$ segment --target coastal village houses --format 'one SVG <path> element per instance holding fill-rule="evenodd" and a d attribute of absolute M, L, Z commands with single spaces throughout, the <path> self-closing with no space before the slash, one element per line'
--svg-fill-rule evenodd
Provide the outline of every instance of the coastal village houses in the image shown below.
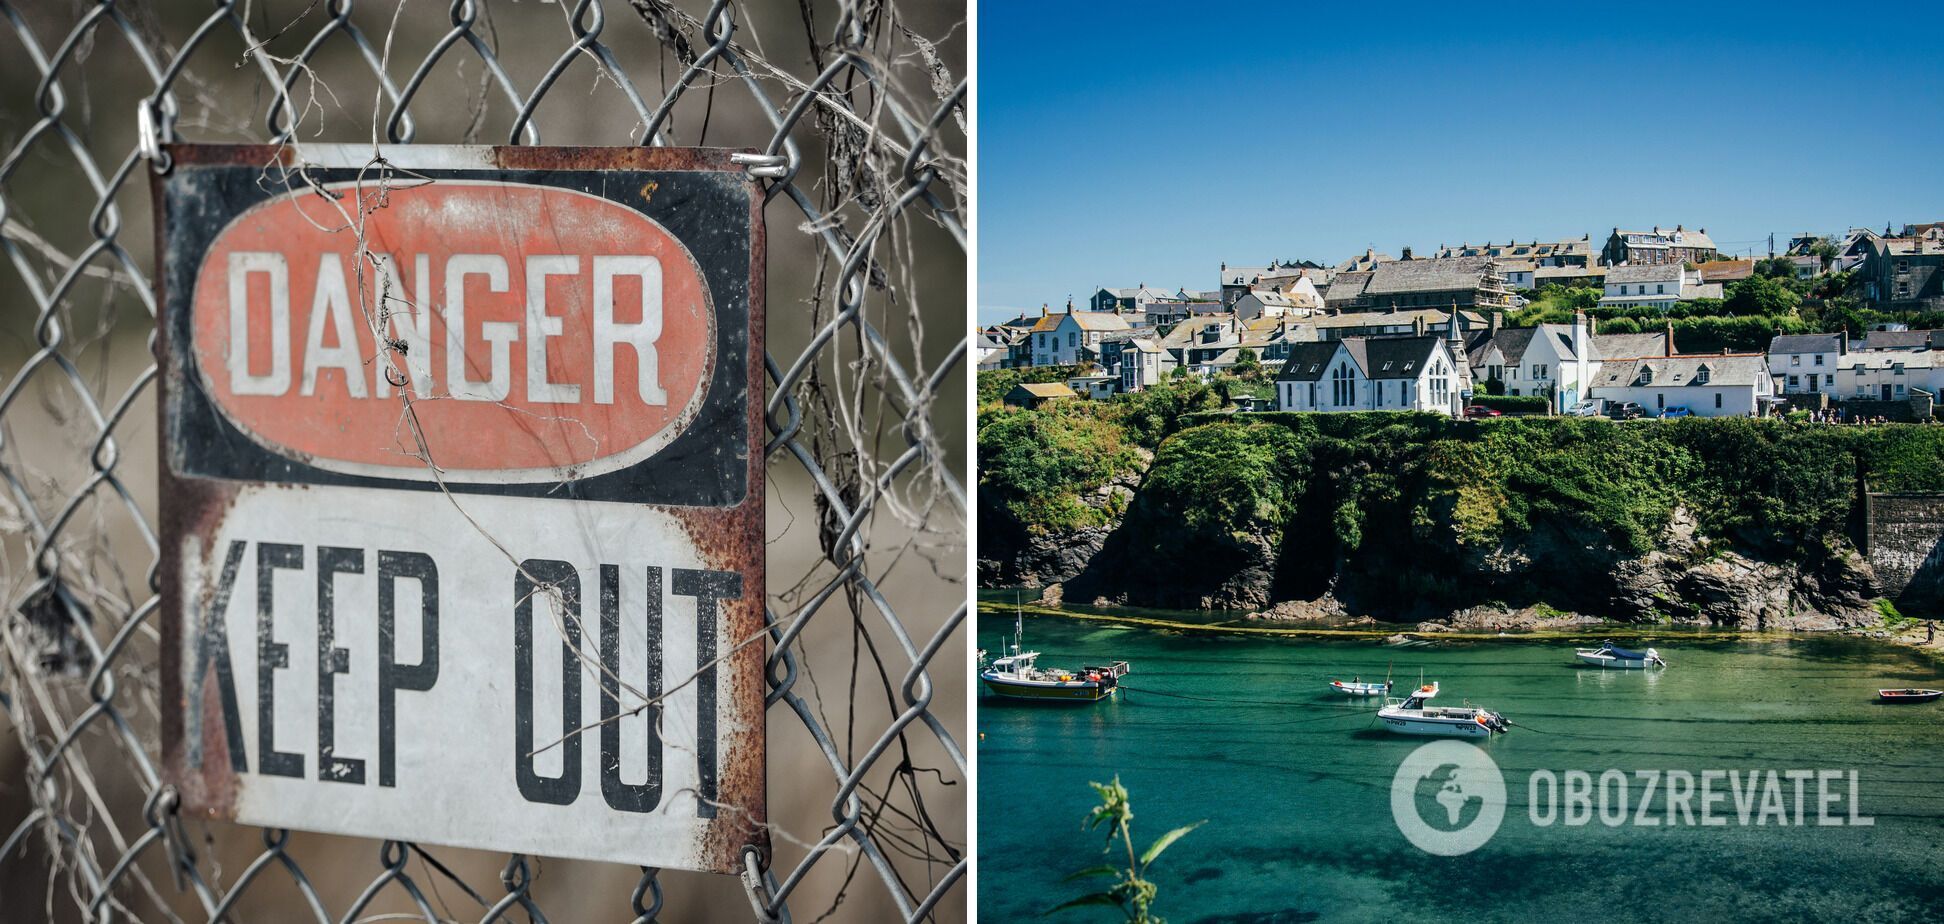
<path fill-rule="evenodd" d="M 1461 343 L 1450 334 L 1388 337 L 1363 337 L 1295 344 L 1275 382 L 1278 410 L 1335 412 L 1379 410 L 1426 411 L 1455 416 L 1462 413 L 1461 396 L 1470 391 L 1469 374 L 1460 357 Z"/>
<path fill-rule="evenodd" d="M 1600 306 L 1605 307 L 1647 307 L 1665 311 L 1681 301 L 1703 298 L 1723 298 L 1723 286 L 1718 283 L 1703 283 L 1697 272 L 1678 262 L 1615 266 L 1607 270 Z"/>
<path fill-rule="evenodd" d="M 1767 351 L 1767 361 L 1778 394 L 1797 395 L 1821 393 L 1838 394 L 1836 377 L 1840 359 L 1849 353 L 1847 333 L 1826 334 L 1778 335 L 1772 339 Z"/>
<path fill-rule="evenodd" d="M 1417 410 L 1459 415 L 1476 392 L 1547 397 L 1550 413 L 1591 413 L 1617 402 L 1637 402 L 1650 416 L 1678 406 L 1698 416 L 1763 415 L 1787 397 L 1795 402 L 1911 401 L 1914 415 L 1944 386 L 1944 331 L 1912 330 L 1888 321 L 1865 333 L 1776 334 L 1761 353 L 1680 354 L 1670 324 L 1650 333 L 1600 334 L 1583 311 L 1568 322 L 1509 329 L 1503 323 L 1518 291 L 1558 284 L 1599 286 L 1601 307 L 1669 310 L 1684 302 L 1723 298 L 1725 286 L 1753 277 L 1757 260 L 1722 259 L 1705 231 L 1677 227 L 1614 232 L 1598 249 L 1589 238 L 1440 246 L 1426 259 L 1403 247 L 1398 258 L 1369 249 L 1330 268 L 1309 261 L 1221 267 L 1220 289 L 1209 291 L 1148 287 L 1096 289 L 1088 309 L 1026 314 L 977 331 L 973 350 L 979 370 L 1071 365 L 1066 382 L 1018 388 L 1005 399 L 1022 407 L 1077 397 L 1103 398 L 1150 388 L 1183 371 L 1204 380 L 1253 363 L 1274 379 L 1274 407 L 1300 411 Z M 1788 254 L 1805 274 L 1854 268 L 1855 290 L 1871 308 L 1913 311 L 1944 310 L 1944 224 L 1906 225 L 1900 235 L 1854 228 L 1843 238 L 1797 235 Z"/>
<path fill-rule="evenodd" d="M 1043 315 L 1032 329 L 1029 339 L 1033 365 L 1073 365 L 1098 358 L 1098 348 L 1103 334 L 1129 330 L 1130 326 L 1124 317 L 1114 312 L 1080 312 L 1070 310 L 1062 313 Z"/>
<path fill-rule="evenodd" d="M 1718 259 L 1718 250 L 1704 229 L 1688 231 L 1678 224 L 1672 231 L 1655 226 L 1651 231 L 1626 231 L 1614 228 L 1601 253 L 1602 262 L 1610 266 L 1653 264 L 1700 264 Z"/>
<path fill-rule="evenodd" d="M 1685 407 L 1697 417 L 1752 416 L 1765 413 L 1774 391 L 1764 353 L 1687 355 L 1609 360 L 1602 362 L 1593 382 L 1591 397 L 1608 402 L 1635 402 L 1649 414 L 1657 415 L 1670 408 Z"/>
<path fill-rule="evenodd" d="M 1919 234 L 1905 237 L 1869 239 L 1867 253 L 1856 273 L 1864 280 L 1864 298 L 1872 307 L 1892 311 L 1944 311 L 1944 228 L 1933 226 Z"/>
<path fill-rule="evenodd" d="M 1475 335 L 1468 341 L 1465 359 L 1475 381 L 1491 383 L 1507 395 L 1540 395 L 1550 397 L 1552 411 L 1567 411 L 1584 399 L 1597 363 L 1587 316 L 1579 311 L 1573 324 L 1543 324 L 1535 327 L 1511 329 L 1499 328 L 1495 318 L 1487 332 Z"/>
<path fill-rule="evenodd" d="M 1444 259 L 1410 259 L 1408 248 L 1404 259 L 1378 263 L 1366 272 L 1338 272 L 1325 294 L 1326 306 L 1339 311 L 1400 310 L 1455 307 L 1468 310 L 1510 309 L 1510 294 L 1494 260 L 1489 257 L 1459 257 Z"/>

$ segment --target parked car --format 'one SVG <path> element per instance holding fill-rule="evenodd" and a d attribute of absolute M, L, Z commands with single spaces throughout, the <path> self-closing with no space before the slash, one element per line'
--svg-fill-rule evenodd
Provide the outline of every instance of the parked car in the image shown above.
<path fill-rule="evenodd" d="M 1607 416 L 1614 420 L 1631 420 L 1638 419 L 1644 416 L 1644 410 L 1637 402 L 1619 402 L 1609 404 L 1606 410 Z"/>
<path fill-rule="evenodd" d="M 1600 416 L 1602 402 L 1598 400 L 1587 400 L 1579 403 L 1568 411 L 1569 416 L 1580 417 L 1591 417 Z"/>
<path fill-rule="evenodd" d="M 1694 416 L 1692 412 L 1687 406 L 1679 405 L 1666 407 L 1658 416 L 1662 419 L 1674 419 Z"/>
<path fill-rule="evenodd" d="M 1496 409 L 1481 405 L 1470 405 L 1464 409 L 1464 416 L 1471 419 L 1488 418 L 1502 417 L 1502 412 Z"/>

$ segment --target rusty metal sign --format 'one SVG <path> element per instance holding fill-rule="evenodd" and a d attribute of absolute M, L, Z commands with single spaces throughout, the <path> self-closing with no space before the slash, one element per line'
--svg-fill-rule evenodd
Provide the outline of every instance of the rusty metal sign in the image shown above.
<path fill-rule="evenodd" d="M 741 871 L 747 849 L 765 853 L 761 191 L 728 152 L 699 149 L 176 145 L 155 184 L 160 261 L 162 716 L 166 773 L 186 812 L 257 825 L 704 871 Z"/>

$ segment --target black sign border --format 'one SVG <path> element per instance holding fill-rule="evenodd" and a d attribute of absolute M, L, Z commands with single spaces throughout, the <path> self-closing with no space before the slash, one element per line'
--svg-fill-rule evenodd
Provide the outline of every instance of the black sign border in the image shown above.
<path fill-rule="evenodd" d="M 570 480 L 506 484 L 446 480 L 442 486 L 455 493 L 557 498 L 687 507 L 734 507 L 748 493 L 750 330 L 755 329 L 752 287 L 760 277 L 762 234 L 756 218 L 762 194 L 745 170 L 728 162 L 727 152 L 659 149 L 575 149 L 592 155 L 565 159 L 559 168 L 507 167 L 414 170 L 393 179 L 476 180 L 559 188 L 590 194 L 636 211 L 660 223 L 694 256 L 715 309 L 716 354 L 707 395 L 684 431 L 650 457 L 620 470 Z M 439 492 L 439 482 L 355 475 L 327 470 L 272 452 L 239 430 L 215 405 L 195 373 L 191 308 L 202 260 L 221 231 L 246 210 L 302 186 L 275 157 L 260 156 L 289 150 L 262 146 L 197 146 L 195 162 L 183 157 L 158 181 L 159 223 L 167 249 L 162 255 L 161 341 L 163 454 L 172 475 L 233 481 L 332 485 Z M 720 166 L 680 169 L 573 165 L 573 160 L 604 162 L 603 152 L 709 154 Z M 371 168 L 309 167 L 307 181 L 324 184 L 358 181 L 375 187 L 378 177 Z M 170 146 L 173 154 L 193 146 Z"/>

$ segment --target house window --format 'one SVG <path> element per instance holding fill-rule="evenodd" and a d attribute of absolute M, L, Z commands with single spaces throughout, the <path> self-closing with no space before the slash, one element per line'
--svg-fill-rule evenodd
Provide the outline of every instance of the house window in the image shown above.
<path fill-rule="evenodd" d="M 1711 373 L 1708 367 L 1703 366 L 1698 369 L 1694 378 L 1694 384 L 1705 384 L 1709 381 Z"/>
<path fill-rule="evenodd" d="M 1723 395 L 1718 392 L 1714 394 L 1714 407 L 1720 410 L 1723 406 Z"/>
<path fill-rule="evenodd" d="M 1077 334 L 1070 331 L 1068 339 L 1068 346 L 1073 347 L 1077 346 Z"/>
<path fill-rule="evenodd" d="M 1664 294 L 1665 291 L 1664 284 L 1656 284 L 1656 294 Z"/>
<path fill-rule="evenodd" d="M 1824 356 L 1821 354 L 1817 354 L 1814 358 L 1814 365 L 1819 366 L 1824 365 Z"/>
<path fill-rule="evenodd" d="M 1309 384 L 1309 406 L 1313 408 L 1317 406 L 1318 402 L 1318 388 L 1316 383 L 1313 382 Z"/>
<path fill-rule="evenodd" d="M 1658 394 L 1656 396 L 1656 405 L 1657 409 L 1664 409 L 1664 395 Z"/>
<path fill-rule="evenodd" d="M 1800 355 L 1792 355 L 1790 357 L 1790 362 L 1791 366 L 1800 366 L 1800 362 L 1801 358 Z"/>
<path fill-rule="evenodd" d="M 1788 378 L 1788 387 L 1793 389 L 1799 387 L 1799 376 L 1795 375 L 1790 375 Z"/>
<path fill-rule="evenodd" d="M 1824 375 L 1824 384 L 1829 386 L 1833 386 L 1833 375 Z"/>
<path fill-rule="evenodd" d="M 1543 364 L 1534 364 L 1532 368 L 1532 377 L 1536 380 L 1543 380 L 1547 378 L 1547 367 Z"/>
<path fill-rule="evenodd" d="M 1354 402 L 1354 383 L 1351 372 L 1347 364 L 1335 366 L 1332 372 L 1332 390 L 1333 404 L 1340 407 L 1349 405 Z"/>

